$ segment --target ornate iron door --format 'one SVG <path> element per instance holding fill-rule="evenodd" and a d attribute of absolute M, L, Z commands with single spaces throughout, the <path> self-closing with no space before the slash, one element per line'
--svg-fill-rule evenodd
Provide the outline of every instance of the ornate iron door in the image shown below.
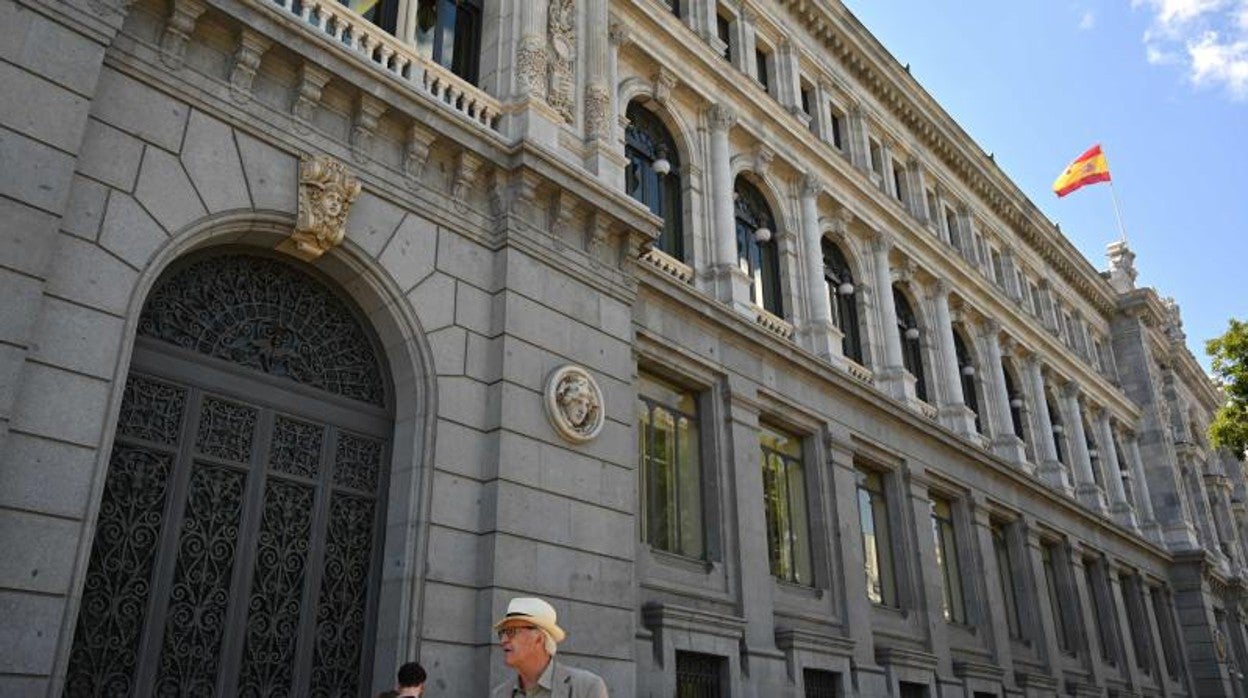
<path fill-rule="evenodd" d="M 67 675 L 66 696 L 361 696 L 368 688 L 379 568 L 390 420 L 375 351 L 347 306 L 319 282 L 283 261 L 232 254 L 202 259 L 162 278 L 145 308 L 117 427 Z"/>

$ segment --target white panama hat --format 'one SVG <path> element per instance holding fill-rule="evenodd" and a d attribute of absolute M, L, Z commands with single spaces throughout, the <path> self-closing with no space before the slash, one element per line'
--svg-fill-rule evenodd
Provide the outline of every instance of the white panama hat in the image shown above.
<path fill-rule="evenodd" d="M 518 597 L 510 600 L 506 613 L 503 617 L 494 624 L 493 629 L 496 631 L 511 621 L 518 621 L 527 623 L 539 628 L 548 633 L 556 643 L 561 642 L 565 639 L 566 633 L 557 623 L 557 613 L 551 605 L 542 599 L 529 597 Z"/>

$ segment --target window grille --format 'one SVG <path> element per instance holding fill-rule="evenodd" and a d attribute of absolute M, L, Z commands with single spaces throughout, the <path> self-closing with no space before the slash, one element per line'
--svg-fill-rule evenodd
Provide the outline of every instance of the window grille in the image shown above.
<path fill-rule="evenodd" d="M 722 684 L 723 669 L 725 661 L 723 657 L 698 653 L 677 651 L 676 656 L 676 698 L 719 698 L 724 695 Z"/>

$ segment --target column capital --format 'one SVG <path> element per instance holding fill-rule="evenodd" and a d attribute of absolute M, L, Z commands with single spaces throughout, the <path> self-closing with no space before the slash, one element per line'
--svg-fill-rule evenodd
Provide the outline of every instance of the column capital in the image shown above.
<path fill-rule="evenodd" d="M 877 255 L 881 254 L 886 255 L 890 252 L 894 244 L 893 236 L 888 232 L 882 229 L 875 229 L 870 232 L 870 240 L 874 251 Z"/>
<path fill-rule="evenodd" d="M 737 122 L 737 113 L 733 108 L 725 104 L 713 104 L 707 111 L 711 127 L 716 131 L 726 131 L 732 128 Z"/>
<path fill-rule="evenodd" d="M 952 290 L 952 286 L 948 280 L 942 277 L 937 277 L 931 287 L 931 297 L 935 299 L 943 299 L 946 303 Z"/>
<path fill-rule="evenodd" d="M 1066 399 L 1078 401 L 1082 395 L 1082 391 L 1079 385 L 1073 380 L 1068 380 L 1059 387 L 1059 394 Z"/>

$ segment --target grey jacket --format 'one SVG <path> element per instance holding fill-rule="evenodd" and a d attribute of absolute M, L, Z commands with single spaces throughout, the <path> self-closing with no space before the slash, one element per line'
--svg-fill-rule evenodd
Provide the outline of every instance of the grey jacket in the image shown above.
<path fill-rule="evenodd" d="M 492 698 L 524 698 L 529 695 L 539 698 L 608 698 L 608 691 L 602 678 L 589 671 L 567 666 L 552 657 L 551 661 L 538 680 L 539 690 L 533 694 L 526 694 L 520 686 L 519 679 L 515 677 L 494 689 L 491 694 Z"/>

